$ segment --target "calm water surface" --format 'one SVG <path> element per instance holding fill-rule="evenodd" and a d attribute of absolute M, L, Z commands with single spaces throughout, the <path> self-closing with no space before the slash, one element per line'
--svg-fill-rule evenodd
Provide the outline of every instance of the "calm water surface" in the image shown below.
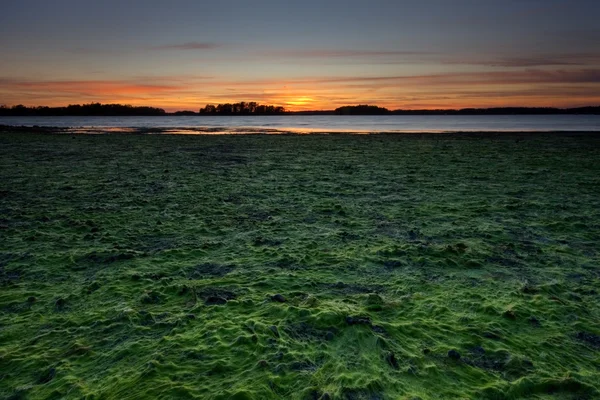
<path fill-rule="evenodd" d="M 130 128 L 144 128 L 162 130 L 168 133 L 269 133 L 292 132 L 304 133 L 319 132 L 355 132 L 359 133 L 378 132 L 414 132 L 525 131 L 600 131 L 600 115 L 544 115 L 466 116 L 330 116 L 275 116 L 225 117 L 185 116 L 139 117 L 0 117 L 0 125 L 45 126 L 68 128 L 74 128 L 74 131 L 94 133 L 110 131 L 126 131 Z"/>

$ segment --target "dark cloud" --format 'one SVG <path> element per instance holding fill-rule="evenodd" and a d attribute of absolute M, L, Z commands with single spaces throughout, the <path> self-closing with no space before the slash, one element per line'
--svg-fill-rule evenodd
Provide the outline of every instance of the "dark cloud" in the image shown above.
<path fill-rule="evenodd" d="M 174 44 L 155 46 L 151 47 L 151 50 L 210 50 L 222 47 L 224 44 L 209 42 L 185 42 L 187 43 Z"/>
<path fill-rule="evenodd" d="M 600 64 L 600 53 L 576 53 L 572 54 L 536 55 L 531 55 L 524 57 L 486 58 L 488 59 L 465 57 L 461 59 L 443 60 L 443 64 L 459 64 L 509 68 L 530 67 L 557 66 L 577 66 L 596 65 Z"/>
<path fill-rule="evenodd" d="M 260 54 L 265 56 L 278 57 L 301 58 L 323 58 L 338 57 L 342 58 L 347 57 L 369 57 L 402 56 L 411 56 L 433 54 L 428 52 L 414 51 L 377 50 L 350 50 L 318 49 L 305 49 L 301 50 L 278 50 L 262 52 Z"/>
<path fill-rule="evenodd" d="M 453 73 L 418 75 L 380 76 L 352 77 L 324 77 L 315 79 L 290 81 L 287 83 L 318 83 L 322 84 L 333 83 L 346 83 L 361 82 L 365 83 L 386 82 L 397 82 L 414 83 L 422 85 L 442 85 L 453 84 L 468 85 L 493 84 L 516 84 L 539 83 L 600 83 L 600 69 L 556 70 L 529 69 L 524 71 L 499 71 L 491 72 Z"/>

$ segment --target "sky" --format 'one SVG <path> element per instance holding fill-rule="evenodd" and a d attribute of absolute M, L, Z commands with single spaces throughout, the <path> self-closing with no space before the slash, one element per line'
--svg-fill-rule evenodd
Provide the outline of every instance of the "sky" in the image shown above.
<path fill-rule="evenodd" d="M 334 0 L 306 1 L 236 0 L 221 1 L 107 0 L 3 0 L 0 15 L 0 105 L 57 106 L 95 102 L 156 106 L 170 111 L 199 109 L 207 104 L 248 101 L 284 106 L 288 110 L 332 109 L 343 105 L 372 104 L 394 109 L 435 109 L 473 107 L 526 106 L 574 107 L 600 104 L 600 1 L 596 0 Z"/>

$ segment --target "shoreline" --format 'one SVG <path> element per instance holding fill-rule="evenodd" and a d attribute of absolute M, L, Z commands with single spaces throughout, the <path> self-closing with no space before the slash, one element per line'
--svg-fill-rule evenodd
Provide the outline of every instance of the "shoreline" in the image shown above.
<path fill-rule="evenodd" d="M 270 136 L 277 135 L 406 135 L 479 135 L 483 134 L 490 135 L 512 135 L 551 134 L 584 134 L 589 135 L 600 134 L 600 130 L 502 130 L 447 130 L 401 131 L 397 130 L 383 131 L 356 130 L 350 131 L 346 130 L 286 129 L 243 127 L 224 128 L 220 127 L 92 127 L 75 127 L 8 125 L 0 125 L 0 133 L 34 133 L 72 135 L 118 135 L 207 135 L 249 135 L 256 136 L 266 135 Z"/>

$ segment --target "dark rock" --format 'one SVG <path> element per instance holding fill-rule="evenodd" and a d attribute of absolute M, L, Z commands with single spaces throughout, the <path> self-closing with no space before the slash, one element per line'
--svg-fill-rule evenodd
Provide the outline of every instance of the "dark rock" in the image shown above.
<path fill-rule="evenodd" d="M 382 394 L 374 391 L 369 388 L 342 388 L 340 399 L 349 400 L 383 400 L 384 398 Z"/>
<path fill-rule="evenodd" d="M 205 300 L 205 304 L 208 305 L 220 305 L 225 304 L 227 303 L 227 299 L 224 298 L 219 296 L 208 296 Z"/>
<path fill-rule="evenodd" d="M 383 291 L 384 289 L 382 286 L 372 285 L 365 286 L 356 284 L 349 284 L 339 281 L 333 284 L 323 284 L 326 288 L 335 290 L 347 294 L 361 294 L 378 293 Z"/>
<path fill-rule="evenodd" d="M 384 303 L 383 299 L 382 298 L 379 294 L 375 293 L 369 293 L 367 296 L 366 303 L 369 305 L 380 305 Z"/>
<path fill-rule="evenodd" d="M 447 356 L 448 354 L 448 357 L 454 360 L 460 360 L 461 356 L 459 352 L 453 349 L 449 351 L 448 350 Z"/>
<path fill-rule="evenodd" d="M 80 262 L 100 264 L 108 264 L 131 259 L 135 257 L 135 254 L 131 252 L 111 253 L 99 253 L 94 251 L 80 258 Z"/>
<path fill-rule="evenodd" d="M 156 281 L 166 278 L 167 278 L 167 275 L 164 273 L 153 273 L 151 274 L 146 274 L 145 277 L 149 278 Z"/>
<path fill-rule="evenodd" d="M 507 310 L 502 313 L 503 317 L 513 320 L 517 320 L 515 319 L 517 318 L 515 312 L 512 310 Z"/>
<path fill-rule="evenodd" d="M 197 296 L 203 299 L 206 305 L 221 305 L 226 303 L 230 300 L 237 299 L 237 294 L 230 290 L 224 288 L 214 287 L 206 287 L 201 290 L 197 292 Z"/>
<path fill-rule="evenodd" d="M 471 350 L 472 358 L 463 357 L 461 361 L 471 366 L 489 371 L 493 371 L 501 373 L 504 378 L 511 381 L 526 375 L 534 368 L 533 363 L 529 360 L 517 356 L 511 355 L 508 351 L 504 350 L 481 353 L 481 351 L 478 353 Z"/>
<path fill-rule="evenodd" d="M 157 304 L 161 303 L 162 300 L 162 296 L 159 292 L 155 291 L 150 291 L 143 294 L 140 300 L 143 304 Z"/>
<path fill-rule="evenodd" d="M 387 334 L 387 332 L 383 327 L 376 325 L 372 325 L 372 330 L 377 333 L 382 334 Z"/>
<path fill-rule="evenodd" d="M 499 340 L 502 339 L 501 336 L 494 332 L 489 331 L 485 331 L 484 333 L 483 331 L 483 336 L 489 339 L 495 340 Z"/>
<path fill-rule="evenodd" d="M 36 302 L 37 299 L 35 298 L 37 297 L 31 296 L 29 298 L 28 296 L 27 302 L 30 303 Z"/>
<path fill-rule="evenodd" d="M 92 282 L 87 288 L 87 293 L 90 294 L 99 289 L 102 286 L 97 282 Z"/>
<path fill-rule="evenodd" d="M 256 246 L 278 246 L 282 244 L 283 242 L 282 240 L 274 239 L 270 239 L 262 237 L 258 237 L 254 239 L 253 244 Z"/>
<path fill-rule="evenodd" d="M 98 227 L 95 227 L 91 228 L 90 232 L 92 233 L 96 233 L 99 232 L 99 228 Z"/>
<path fill-rule="evenodd" d="M 187 318 L 192 320 L 197 318 L 196 317 L 195 315 L 190 313 L 191 314 L 187 314 L 186 317 Z"/>
<path fill-rule="evenodd" d="M 472 348 L 469 351 L 471 354 L 477 356 L 481 356 L 485 355 L 486 352 L 484 348 L 480 346 L 476 346 Z"/>
<path fill-rule="evenodd" d="M 39 383 L 41 384 L 45 384 L 49 382 L 55 377 L 56 373 L 56 369 L 55 368 L 51 368 L 43 374 L 42 375 L 38 380 Z"/>
<path fill-rule="evenodd" d="M 328 331 L 325 336 L 325 339 L 328 341 L 332 341 L 335 337 L 334 333 L 330 331 Z"/>
<path fill-rule="evenodd" d="M 296 361 L 292 362 L 289 366 L 291 370 L 298 371 L 315 371 L 318 367 L 310 361 L 306 360 L 303 361 Z"/>
<path fill-rule="evenodd" d="M 371 321 L 369 317 L 357 316 L 353 317 L 351 316 L 347 316 L 346 319 L 346 323 L 349 325 L 371 325 Z"/>
<path fill-rule="evenodd" d="M 431 350 L 428 348 L 424 348 L 422 351 L 424 355 L 427 355 L 431 353 Z"/>
<path fill-rule="evenodd" d="M 569 293 L 569 299 L 577 302 L 581 302 L 583 301 L 582 297 L 574 293 Z"/>
<path fill-rule="evenodd" d="M 535 294 L 539 291 L 537 287 L 528 283 L 521 288 L 521 292 L 525 294 Z"/>
<path fill-rule="evenodd" d="M 259 360 L 257 363 L 258 366 L 262 368 L 267 368 L 269 365 L 268 361 L 264 360 Z"/>
<path fill-rule="evenodd" d="M 522 366 L 527 369 L 533 369 L 534 367 L 534 365 L 532 361 L 528 359 L 523 359 L 521 363 Z"/>
<path fill-rule="evenodd" d="M 277 326 L 273 325 L 269 327 L 269 329 L 276 337 L 280 337 L 280 336 Z"/>
<path fill-rule="evenodd" d="M 280 294 L 276 294 L 272 296 L 271 295 L 271 300 L 275 302 L 279 302 L 281 303 L 286 302 L 286 298 L 282 295 Z"/>
<path fill-rule="evenodd" d="M 384 267 L 391 269 L 398 268 L 403 266 L 402 262 L 397 260 L 387 260 L 383 262 Z"/>
<path fill-rule="evenodd" d="M 55 307 L 58 309 L 63 309 L 66 304 L 66 300 L 64 298 L 60 298 L 55 301 Z"/>
<path fill-rule="evenodd" d="M 386 356 L 386 360 L 389 365 L 396 370 L 399 369 L 399 365 L 394 353 L 393 352 L 389 352 Z"/>
<path fill-rule="evenodd" d="M 459 243 L 455 245 L 455 247 L 458 251 L 462 252 L 467 251 L 465 250 L 469 247 L 465 244 L 463 243 Z"/>
<path fill-rule="evenodd" d="M 528 318 L 528 322 L 533 326 L 536 327 L 540 327 L 541 325 L 540 321 L 534 316 L 532 316 Z"/>
<path fill-rule="evenodd" d="M 593 346 L 593 347 L 600 348 L 600 336 L 595 334 L 583 331 L 579 331 L 575 336 L 578 340 L 585 342 Z"/>
<path fill-rule="evenodd" d="M 187 294 L 193 292 L 193 289 L 187 285 L 183 285 L 179 287 L 178 286 L 177 295 L 182 296 Z"/>
<path fill-rule="evenodd" d="M 235 265 L 224 265 L 212 263 L 205 263 L 194 266 L 188 274 L 188 279 L 205 279 L 215 277 L 221 277 L 226 275 L 235 269 Z"/>

